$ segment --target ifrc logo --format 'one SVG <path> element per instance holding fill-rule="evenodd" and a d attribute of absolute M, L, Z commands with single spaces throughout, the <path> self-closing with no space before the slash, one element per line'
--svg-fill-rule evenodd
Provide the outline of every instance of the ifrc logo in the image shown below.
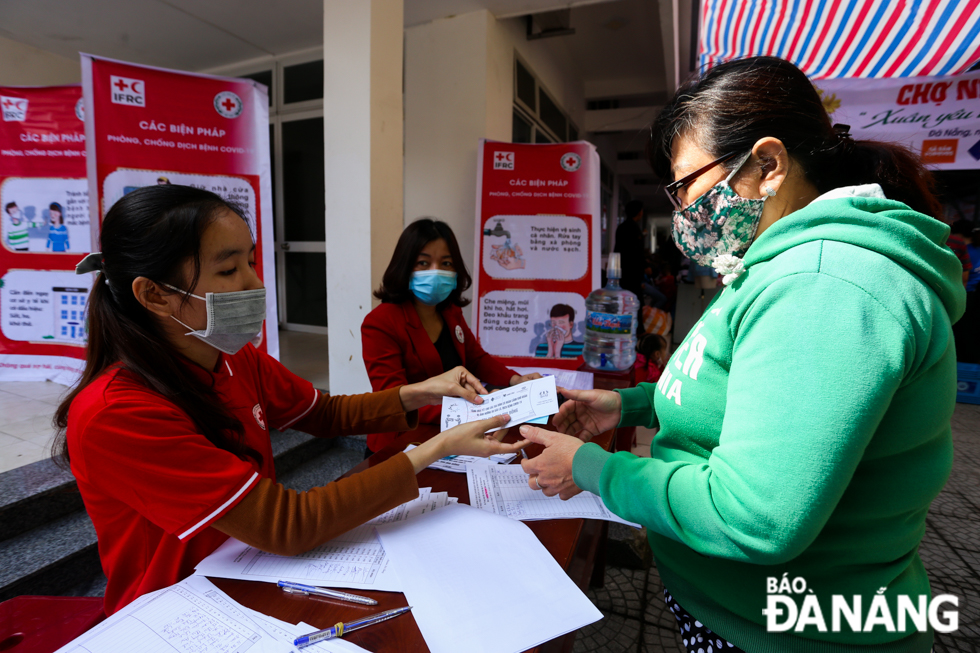
<path fill-rule="evenodd" d="M 581 157 L 574 153 L 565 153 L 561 159 L 561 167 L 565 170 L 571 172 L 577 171 L 581 165 Z"/>
<path fill-rule="evenodd" d="M 0 110 L 2 110 L 3 121 L 25 121 L 28 104 L 28 99 L 10 97 L 4 96 L 0 96 Z"/>
<path fill-rule="evenodd" d="M 243 102 L 238 95 L 230 91 L 224 91 L 217 94 L 214 99 L 214 106 L 217 112 L 222 116 L 226 118 L 236 118 L 242 113 L 243 107 Z"/>
<path fill-rule="evenodd" d="M 266 430 L 266 426 L 263 417 L 263 411 L 260 405 L 256 404 L 253 408 L 252 412 L 255 419 L 258 425 L 264 430 Z"/>
<path fill-rule="evenodd" d="M 145 82 L 141 80 L 116 76 L 112 75 L 110 81 L 110 90 L 112 103 L 142 107 L 146 107 L 145 94 Z"/>
<path fill-rule="evenodd" d="M 494 156 L 494 161 L 493 170 L 508 170 L 513 171 L 515 168 L 515 152 L 507 152 L 497 151 Z"/>

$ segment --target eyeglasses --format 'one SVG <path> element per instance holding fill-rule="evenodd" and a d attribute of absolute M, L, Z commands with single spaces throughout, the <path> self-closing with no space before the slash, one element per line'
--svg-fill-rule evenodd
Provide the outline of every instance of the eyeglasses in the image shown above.
<path fill-rule="evenodd" d="M 684 203 L 678 198 L 677 194 L 679 190 L 713 168 L 737 156 L 739 152 L 730 152 L 677 181 L 673 182 L 665 187 L 665 191 L 675 209 L 679 211 L 684 208 Z"/>

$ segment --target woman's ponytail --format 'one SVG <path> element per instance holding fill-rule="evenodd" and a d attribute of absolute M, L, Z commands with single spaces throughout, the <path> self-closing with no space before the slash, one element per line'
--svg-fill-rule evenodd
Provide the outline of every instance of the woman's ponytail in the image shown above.
<path fill-rule="evenodd" d="M 920 158 L 902 145 L 872 140 L 853 141 L 848 137 L 834 154 L 833 159 L 826 168 L 828 180 L 827 189 L 843 186 L 876 183 L 880 185 L 886 197 L 906 204 L 916 211 L 941 219 L 943 208 L 935 193 L 935 181 L 933 176 L 921 163 Z"/>

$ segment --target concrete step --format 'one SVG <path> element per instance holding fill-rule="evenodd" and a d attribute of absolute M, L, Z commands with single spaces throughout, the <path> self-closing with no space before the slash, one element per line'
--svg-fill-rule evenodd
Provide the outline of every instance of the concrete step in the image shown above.
<path fill-rule="evenodd" d="M 98 556 L 95 531 L 85 511 L 73 477 L 48 459 L 0 475 L 0 601 L 22 594 L 44 594 L 85 596 L 100 595 L 104 592 L 105 582 Z M 297 431 L 271 432 L 277 476 L 286 486 L 300 491 L 330 482 L 362 460 L 365 444 L 365 437 L 329 439 L 316 438 Z"/>

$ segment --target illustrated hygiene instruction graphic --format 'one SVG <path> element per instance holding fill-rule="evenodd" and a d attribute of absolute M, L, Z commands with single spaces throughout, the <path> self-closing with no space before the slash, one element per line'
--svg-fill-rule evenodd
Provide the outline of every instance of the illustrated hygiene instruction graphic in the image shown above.
<path fill-rule="evenodd" d="M 80 85 L 48 87 L 0 87 L 0 315 L 0 381 L 54 381 L 73 384 L 84 364 L 86 335 L 78 303 L 88 292 L 89 279 L 74 278 L 73 267 L 92 247 L 85 158 L 84 107 Z M 67 308 L 67 318 L 54 311 L 54 303 L 63 301 L 76 309 Z"/>
<path fill-rule="evenodd" d="M 256 242 L 256 274 L 266 283 L 267 309 L 260 347 L 278 358 L 278 339 L 272 217 L 271 161 L 269 157 L 268 88 L 249 79 L 226 78 L 136 65 L 82 54 L 82 83 L 87 108 L 86 122 L 88 178 L 93 231 L 96 235 L 101 220 L 116 201 L 143 186 L 177 184 L 209 190 L 243 210 Z"/>
<path fill-rule="evenodd" d="M 475 257 L 479 265 L 473 280 L 477 308 L 476 329 L 482 347 L 509 366 L 540 366 L 547 357 L 547 366 L 574 369 L 582 363 L 585 297 L 600 284 L 599 197 L 599 158 L 594 146 L 586 141 L 543 146 L 482 141 L 479 149 Z"/>

